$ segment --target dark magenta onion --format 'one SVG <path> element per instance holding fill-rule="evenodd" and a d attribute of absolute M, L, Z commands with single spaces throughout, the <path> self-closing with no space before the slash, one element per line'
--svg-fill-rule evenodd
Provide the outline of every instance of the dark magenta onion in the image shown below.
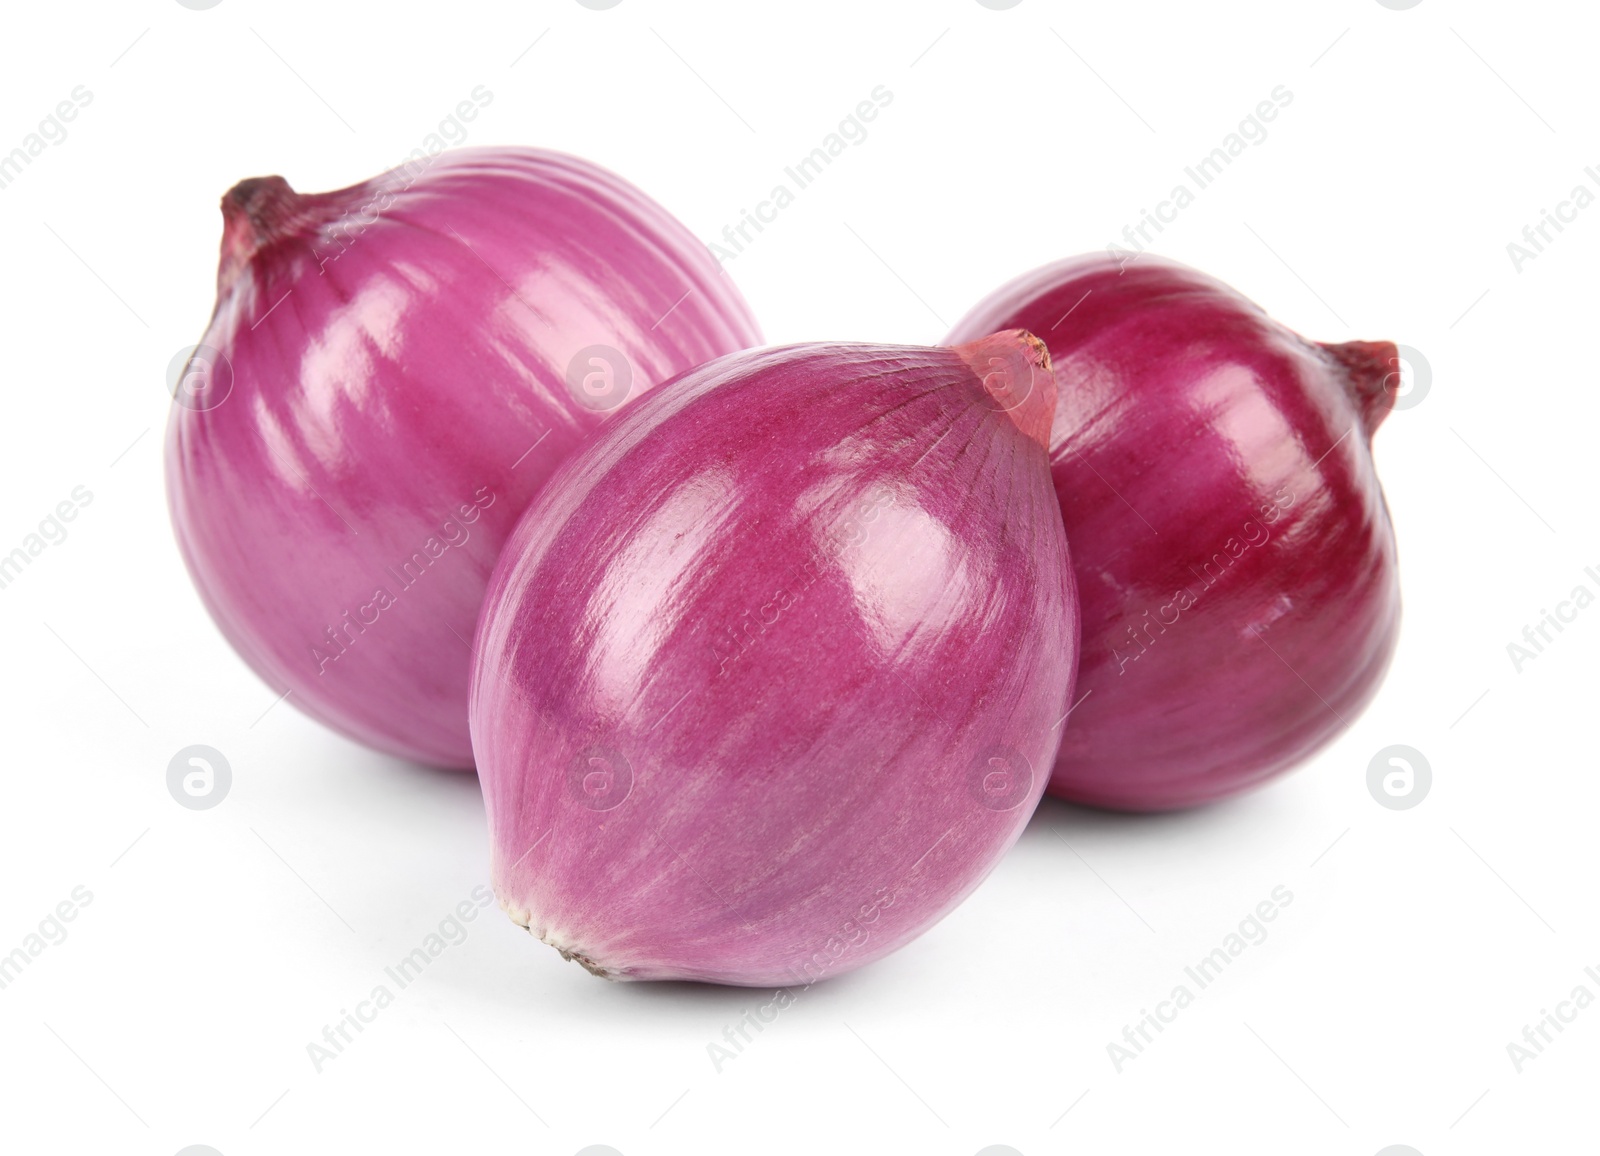
<path fill-rule="evenodd" d="M 1007 332 L 953 350 L 821 343 L 733 354 L 692 371 L 626 410 L 562 468 L 520 522 L 490 582 L 473 676 L 472 732 L 492 830 L 494 887 L 510 917 L 587 969 L 618 980 L 688 979 L 750 985 L 809 983 L 880 958 L 930 927 L 976 886 L 1018 836 L 1043 789 L 1074 675 L 1077 628 L 1070 567 L 1044 449 L 1054 395 L 1043 345 L 1027 334 Z"/>
<path fill-rule="evenodd" d="M 279 177 L 243 181 L 222 200 L 225 223 L 215 314 L 175 393 L 166 448 L 170 507 L 181 549 L 204 601 L 229 640 L 261 676 L 307 713 L 367 744 L 429 764 L 471 767 L 467 715 L 470 645 L 488 575 L 519 513 L 578 442 L 627 398 L 711 357 L 759 343 L 761 336 L 740 295 L 695 237 L 635 187 L 577 158 L 531 149 L 457 151 L 330 194 L 298 195 Z"/>
<path fill-rule="evenodd" d="M 957 342 L 1004 327 L 1026 327 L 1049 343 L 1059 394 L 1051 433 L 1051 467 L 1077 575 L 1084 635 L 1076 705 L 1066 728 L 1048 790 L 1066 800 L 1142 812 L 1186 807 L 1235 794 L 1294 766 L 1340 733 L 1376 692 L 1395 645 L 1400 614 L 1395 541 L 1370 452 L 1370 437 L 1393 405 L 1397 349 L 1389 342 L 1313 343 L 1300 338 L 1229 287 L 1193 270 L 1149 256 L 1123 265 L 1097 254 L 1037 269 L 997 291 L 960 322 L 947 340 Z"/>

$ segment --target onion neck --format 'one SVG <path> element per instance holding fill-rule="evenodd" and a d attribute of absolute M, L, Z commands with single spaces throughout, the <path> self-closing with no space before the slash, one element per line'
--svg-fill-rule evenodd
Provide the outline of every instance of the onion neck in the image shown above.
<path fill-rule="evenodd" d="M 1022 433 L 1048 450 L 1057 392 L 1048 350 L 1044 342 L 1025 329 L 1011 329 L 952 347 L 954 351 L 982 383 L 984 388 Z"/>
<path fill-rule="evenodd" d="M 284 178 L 277 175 L 243 179 L 224 195 L 221 202 L 224 224 L 218 280 L 219 292 L 225 292 L 259 254 L 285 239 L 304 233 L 307 228 L 320 225 L 328 194 L 307 196 L 295 192 Z"/>
<path fill-rule="evenodd" d="M 1363 427 L 1369 438 L 1392 409 L 1399 389 L 1399 356 L 1395 344 L 1387 341 L 1354 341 L 1338 344 L 1324 344 L 1320 347 L 1344 370 L 1347 391 L 1360 416 Z"/>

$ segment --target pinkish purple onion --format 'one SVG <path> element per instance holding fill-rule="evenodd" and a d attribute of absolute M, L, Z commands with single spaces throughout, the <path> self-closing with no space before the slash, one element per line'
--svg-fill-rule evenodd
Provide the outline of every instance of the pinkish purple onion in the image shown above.
<path fill-rule="evenodd" d="M 1125 264 L 1096 254 L 1041 268 L 996 291 L 958 324 L 948 340 L 956 343 L 1003 327 L 1024 326 L 1048 342 L 1059 392 L 1051 435 L 1051 467 L 1076 571 L 1083 632 L 1077 703 L 1068 722 L 1048 790 L 1072 801 L 1136 811 L 1180 808 L 1232 795 L 1290 768 L 1339 735 L 1376 692 L 1395 645 L 1400 612 L 1395 540 L 1369 448 L 1372 434 L 1393 406 L 1398 360 L 1391 342 L 1319 344 L 1300 338 L 1229 287 L 1195 271 L 1148 256 Z"/>
<path fill-rule="evenodd" d="M 585 161 L 529 148 L 448 152 L 336 192 L 302 196 L 277 177 L 246 180 L 227 194 L 216 312 L 177 389 L 166 447 L 169 497 L 179 544 L 203 599 L 230 642 L 259 674 L 305 712 L 364 743 L 429 764 L 472 766 L 466 711 L 470 646 L 488 575 L 517 517 L 564 457 L 625 399 L 712 357 L 760 342 L 744 301 L 698 240 L 636 188 Z"/>
<path fill-rule="evenodd" d="M 490 582 L 473 676 L 472 733 L 491 823 L 494 888 L 510 917 L 567 957 L 614 980 L 687 979 L 746 985 L 806 983 L 879 959 L 927 929 L 974 889 L 1018 836 L 1043 789 L 1072 684 L 1077 645 L 1076 598 L 1044 447 L 1054 391 L 1041 343 L 1014 331 L 947 349 L 821 343 L 733 354 L 696 369 L 631 406 L 561 468 L 518 525 Z"/>

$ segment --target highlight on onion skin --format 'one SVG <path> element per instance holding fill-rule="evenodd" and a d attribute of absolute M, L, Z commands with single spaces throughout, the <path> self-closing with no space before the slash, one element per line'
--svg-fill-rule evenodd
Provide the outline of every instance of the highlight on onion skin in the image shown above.
<path fill-rule="evenodd" d="M 686 979 L 740 985 L 801 985 L 853 969 L 893 951 L 935 923 L 977 885 L 1019 835 L 1042 792 L 1075 673 L 1077 630 L 1071 571 L 1044 450 L 1054 392 L 1041 342 L 1010 332 L 951 349 L 818 343 L 734 354 L 693 370 L 627 409 L 563 467 L 521 520 L 494 574 L 481 623 L 470 713 L 493 843 L 493 883 L 505 911 L 536 936 L 595 973 L 618 980 Z"/>
<path fill-rule="evenodd" d="M 634 187 L 586 161 L 533 149 L 459 150 L 333 193 L 301 196 L 277 176 L 244 181 L 226 196 L 217 307 L 171 410 L 166 451 L 169 502 L 179 544 L 203 600 L 228 639 L 256 672 L 300 709 L 361 742 L 420 762 L 463 769 L 473 764 L 466 721 L 470 647 L 487 577 L 517 517 L 563 458 L 625 399 L 709 358 L 761 342 L 759 331 L 737 291 L 696 237 Z"/>
<path fill-rule="evenodd" d="M 1048 343 L 1059 389 L 1051 436 L 1051 471 L 1077 569 L 1083 636 L 1076 705 L 1067 723 L 1048 791 L 1071 801 L 1130 811 L 1159 811 L 1193 806 L 1239 793 L 1296 765 L 1340 734 L 1376 692 L 1396 644 L 1400 608 L 1395 540 L 1369 448 L 1372 434 L 1393 406 L 1397 354 L 1388 341 L 1323 345 L 1303 340 L 1224 284 L 1183 266 L 1146 256 L 1126 264 L 1093 254 L 1036 270 L 999 290 L 956 325 L 949 342 L 1009 326 L 1027 327 Z"/>

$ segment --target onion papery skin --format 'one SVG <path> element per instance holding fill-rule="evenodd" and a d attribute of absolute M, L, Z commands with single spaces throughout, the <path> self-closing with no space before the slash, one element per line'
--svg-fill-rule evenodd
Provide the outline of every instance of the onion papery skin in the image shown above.
<path fill-rule="evenodd" d="M 229 640 L 257 673 L 303 711 L 365 744 L 421 763 L 460 768 L 472 766 L 467 717 L 470 647 L 488 575 L 516 519 L 563 458 L 623 400 L 710 358 L 761 342 L 759 331 L 740 295 L 697 239 L 639 190 L 587 161 L 531 148 L 457 151 L 331 194 L 299 195 L 277 177 L 246 180 L 227 195 L 217 306 L 198 355 L 213 364 L 203 388 L 185 392 L 201 366 L 191 363 L 170 415 L 166 455 L 170 511 L 184 558 L 207 607 Z M 605 366 L 579 354 L 598 346 Z"/>
<path fill-rule="evenodd" d="M 522 519 L 496 570 L 481 622 L 472 698 L 473 737 L 491 825 L 494 887 L 510 917 L 587 969 L 617 980 L 685 979 L 739 985 L 810 984 L 884 956 L 932 925 L 976 886 L 1017 837 L 1041 794 L 1075 671 L 1076 599 L 1044 450 L 1054 392 L 1041 342 L 1013 332 L 956 350 L 822 343 L 734 354 L 694 370 L 631 406 L 567 463 Z"/>
<path fill-rule="evenodd" d="M 1296 765 L 1339 734 L 1374 695 L 1397 642 L 1400 604 L 1395 540 L 1369 447 L 1372 434 L 1392 407 L 1399 363 L 1388 341 L 1321 345 L 1300 338 L 1222 282 L 1180 265 L 1145 255 L 1125 265 L 1106 255 L 1088 255 L 1039 269 L 998 290 L 955 326 L 950 342 L 1011 325 L 1026 327 L 1048 342 L 1059 390 L 1051 437 L 1052 473 L 1076 567 L 1084 636 L 1076 706 L 1068 720 L 1048 791 L 1071 801 L 1129 812 L 1188 808 L 1242 792 Z"/>

